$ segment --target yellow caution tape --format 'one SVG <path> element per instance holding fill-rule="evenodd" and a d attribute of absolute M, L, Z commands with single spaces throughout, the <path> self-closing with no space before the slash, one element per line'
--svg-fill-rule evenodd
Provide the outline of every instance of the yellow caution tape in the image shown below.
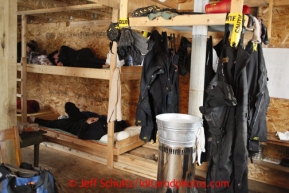
<path fill-rule="evenodd" d="M 119 22 L 119 26 L 120 28 L 124 27 L 128 27 L 129 26 L 128 21 L 128 19 L 126 18 L 120 18 L 118 24 Z"/>
<path fill-rule="evenodd" d="M 260 137 L 257 136 L 253 137 L 253 139 L 254 140 L 258 141 L 260 139 L 258 138 Z"/>
<path fill-rule="evenodd" d="M 233 47 L 236 47 L 238 44 L 241 37 L 242 30 L 243 14 L 235 13 L 229 13 L 227 16 L 226 20 L 226 24 L 231 24 L 233 25 L 233 29 L 231 35 L 230 45 Z"/>
<path fill-rule="evenodd" d="M 257 51 L 258 44 L 255 42 L 253 44 L 253 52 Z"/>
<path fill-rule="evenodd" d="M 142 36 L 146 38 L 148 37 L 148 32 L 147 31 L 143 31 Z"/>

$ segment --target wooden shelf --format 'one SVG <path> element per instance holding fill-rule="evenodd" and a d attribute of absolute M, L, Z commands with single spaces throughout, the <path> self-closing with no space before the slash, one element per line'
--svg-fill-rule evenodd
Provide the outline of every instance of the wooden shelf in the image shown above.
<path fill-rule="evenodd" d="M 129 19 L 129 23 L 130 27 L 136 27 L 140 26 L 145 27 L 164 26 L 162 27 L 169 26 L 186 26 L 207 25 L 224 25 L 226 18 L 226 14 L 224 13 L 220 13 L 222 14 L 204 14 L 184 15 L 178 15 L 174 17 L 169 20 L 163 19 L 162 17 L 158 17 L 153 20 L 149 20 L 148 17 L 130 17 Z"/>
<path fill-rule="evenodd" d="M 32 64 L 27 64 L 27 72 L 34 73 L 46 74 L 55 75 L 71 76 L 76 77 L 90 78 L 99 79 L 109 80 L 110 76 L 110 69 L 108 68 L 103 69 L 91 68 L 69 67 L 59 66 L 55 66 Z M 119 69 L 121 69 L 121 79 L 122 81 L 131 80 L 140 80 L 142 70 L 142 66 L 123 66 Z M 22 66 L 18 62 L 17 69 L 19 71 L 21 71 Z"/>
<path fill-rule="evenodd" d="M 266 167 L 267 168 L 268 168 L 281 171 L 286 172 L 288 172 L 289 174 L 289 167 L 282 166 L 278 164 L 271 163 L 260 160 L 253 160 L 253 164 L 255 164 Z"/>
<path fill-rule="evenodd" d="M 279 140 L 278 135 L 277 137 L 275 133 L 268 133 L 267 136 L 267 140 L 266 144 L 272 144 L 281 146 L 285 147 L 289 147 L 289 141 L 287 141 Z"/>
<path fill-rule="evenodd" d="M 33 116 L 48 115 L 54 114 L 51 110 L 47 109 L 42 109 L 38 112 L 34 113 L 27 113 L 27 116 L 32 116 L 33 114 Z M 19 109 L 16 111 L 20 113 L 17 113 L 17 117 L 21 117 L 22 116 L 21 111 L 21 109 Z"/>
<path fill-rule="evenodd" d="M 58 75 L 69 76 L 80 77 L 89 78 L 102 79 L 109 80 L 110 75 L 110 71 L 107 67 L 107 69 L 87 68 L 73 67 L 57 66 L 43 65 L 31 64 L 27 64 L 27 72 L 45 74 Z M 17 65 L 17 70 L 21 70 L 21 65 Z"/>

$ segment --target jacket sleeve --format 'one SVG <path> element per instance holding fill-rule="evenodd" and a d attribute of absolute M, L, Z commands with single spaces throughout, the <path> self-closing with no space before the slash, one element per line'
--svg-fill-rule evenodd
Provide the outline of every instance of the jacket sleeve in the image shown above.
<path fill-rule="evenodd" d="M 77 135 L 79 139 L 85 139 L 85 133 L 89 125 L 86 121 L 86 119 L 83 119 L 82 121 L 81 119 L 80 128 Z"/>

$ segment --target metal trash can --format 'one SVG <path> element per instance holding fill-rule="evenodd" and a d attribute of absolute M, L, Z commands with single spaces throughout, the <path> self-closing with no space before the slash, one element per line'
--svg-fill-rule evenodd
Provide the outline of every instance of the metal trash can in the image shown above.
<path fill-rule="evenodd" d="M 193 193 L 195 185 L 194 178 L 195 175 L 194 160 L 196 153 L 196 144 L 197 134 L 199 130 L 202 126 L 202 118 L 185 114 L 169 113 L 166 114 L 161 114 L 156 116 L 157 125 L 158 129 L 159 145 L 158 171 L 157 174 L 157 193 L 164 193 L 168 192 L 175 193 Z"/>

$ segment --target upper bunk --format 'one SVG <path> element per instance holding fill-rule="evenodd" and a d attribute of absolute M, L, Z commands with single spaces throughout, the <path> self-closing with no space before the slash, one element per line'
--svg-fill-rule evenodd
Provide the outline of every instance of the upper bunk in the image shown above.
<path fill-rule="evenodd" d="M 33 4 L 31 1 L 25 0 L 19 0 L 17 4 L 18 8 L 17 14 L 18 16 L 18 26 L 21 26 L 21 34 L 22 48 L 22 53 L 25 49 L 26 41 L 28 31 L 27 28 L 28 25 L 37 25 L 40 27 L 61 27 L 59 28 L 74 26 L 89 26 L 96 25 L 108 27 L 110 23 L 116 15 L 118 15 L 119 4 L 114 1 L 101 0 L 89 1 L 67 1 L 57 0 L 51 1 L 43 0 L 39 0 L 37 4 Z M 25 68 L 25 72 L 34 73 L 78 77 L 110 80 L 111 76 L 111 71 L 116 67 L 112 64 L 109 68 L 93 68 L 71 67 L 47 65 L 31 64 L 22 63 L 17 63 L 17 70 L 21 71 Z M 121 80 L 131 80 L 140 78 L 141 67 L 135 66 L 124 66 L 120 68 Z"/>
<path fill-rule="evenodd" d="M 90 68 L 72 67 L 58 66 L 46 65 L 30 64 L 26 64 L 26 72 L 33 73 L 44 74 L 55 75 L 70 76 L 74 77 L 91 78 L 96 79 L 109 80 L 110 78 L 110 69 L 108 68 L 96 69 L 98 68 Z M 120 73 L 121 79 L 122 81 L 131 80 L 139 80 L 141 75 L 141 70 L 142 70 L 141 66 L 121 66 L 120 69 Z M 22 67 L 20 62 L 17 65 L 17 69 L 18 71 L 22 71 Z"/>

